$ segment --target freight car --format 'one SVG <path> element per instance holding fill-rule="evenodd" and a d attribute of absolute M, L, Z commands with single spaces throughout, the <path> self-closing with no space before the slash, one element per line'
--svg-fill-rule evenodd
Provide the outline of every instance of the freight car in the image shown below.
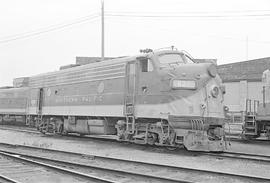
<path fill-rule="evenodd" d="M 258 100 L 247 100 L 246 107 L 247 105 L 247 115 L 245 116 L 244 131 L 245 138 L 250 139 L 252 139 L 260 137 L 270 140 L 270 71 L 268 70 L 267 70 L 263 72 L 262 80 L 264 87 L 263 85 L 262 92 L 262 100 L 263 100 L 260 104 Z"/>
<path fill-rule="evenodd" d="M 184 52 L 173 49 L 162 49 L 153 51 L 149 50 L 136 56 L 120 58 L 97 62 L 57 71 L 29 77 L 27 86 L 14 89 L 2 89 L 0 93 L 7 93 L 11 97 L 1 96 L 1 116 L 14 113 L 25 116 L 27 123 L 36 123 L 38 130 L 44 133 L 52 133 L 65 134 L 70 133 L 106 135 L 115 135 L 119 141 L 128 141 L 136 143 L 175 147 L 183 145 L 189 150 L 200 151 L 223 151 L 226 147 L 224 131 L 224 112 L 223 97 L 225 90 L 220 78 L 217 74 L 216 65 L 211 63 L 196 63 Z M 15 91 L 25 93 L 21 98 Z M 17 101 L 21 101 L 21 106 L 13 105 Z M 11 104 L 7 100 L 14 100 Z"/>

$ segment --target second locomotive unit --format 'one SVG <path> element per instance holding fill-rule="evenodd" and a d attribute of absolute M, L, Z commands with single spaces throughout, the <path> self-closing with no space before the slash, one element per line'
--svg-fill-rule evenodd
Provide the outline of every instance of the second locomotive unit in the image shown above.
<path fill-rule="evenodd" d="M 20 87 L 3 89 L 0 90 L 0 121 L 6 116 L 23 116 L 28 123 L 36 123 L 38 130 L 44 133 L 54 133 L 65 134 L 70 133 L 106 135 L 115 135 L 119 141 L 128 141 L 137 143 L 150 144 L 172 147 L 177 147 L 183 145 L 189 150 L 200 151 L 223 151 L 226 147 L 224 128 L 224 107 L 223 103 L 225 90 L 220 78 L 217 74 L 216 65 L 211 63 L 196 63 L 185 53 L 177 50 L 167 49 L 163 50 L 152 51 L 135 56 L 119 58 L 97 62 L 53 72 L 42 74 L 27 78 L 23 78 L 25 82 Z"/>
<path fill-rule="evenodd" d="M 262 101 L 260 104 L 259 100 L 247 100 L 246 107 L 247 105 L 247 113 L 245 117 L 245 120 L 243 128 L 243 135 L 244 133 L 246 139 L 254 139 L 259 137 L 261 138 L 270 140 L 270 71 L 269 69 L 265 71 L 264 70 L 262 77 L 263 88 L 262 89 Z"/>

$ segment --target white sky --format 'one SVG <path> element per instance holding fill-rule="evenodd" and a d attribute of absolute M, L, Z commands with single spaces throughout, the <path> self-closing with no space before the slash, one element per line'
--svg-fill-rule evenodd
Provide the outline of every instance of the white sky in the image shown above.
<path fill-rule="evenodd" d="M 105 0 L 105 12 L 110 12 L 130 14 L 131 12 L 137 15 L 173 15 L 177 16 L 182 15 L 198 16 L 219 15 L 226 17 L 212 18 L 187 18 L 179 17 L 175 18 L 117 17 L 105 17 L 105 56 L 120 56 L 137 54 L 139 49 L 148 48 L 154 49 L 174 45 L 180 50 L 185 49 L 195 58 L 218 58 L 218 64 L 228 63 L 246 60 L 247 56 L 247 36 L 248 38 L 248 58 L 252 59 L 264 57 L 270 57 L 270 0 L 160 0 Z M 95 0 L 0 0 L 0 86 L 7 85 L 12 85 L 12 80 L 16 77 L 29 76 L 45 72 L 57 70 L 60 66 L 75 63 L 75 56 L 100 56 L 100 29 L 100 18 L 92 19 L 83 23 L 21 39 L 25 32 L 29 34 L 41 31 L 46 31 L 56 25 L 62 25 L 72 23 L 76 20 L 100 12 L 101 0 Z M 238 17 L 233 15 L 255 15 L 266 15 L 259 17 L 252 16 Z"/>

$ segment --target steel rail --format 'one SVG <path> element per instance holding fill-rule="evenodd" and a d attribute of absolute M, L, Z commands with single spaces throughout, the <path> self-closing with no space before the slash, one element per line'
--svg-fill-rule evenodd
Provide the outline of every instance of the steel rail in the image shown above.
<path fill-rule="evenodd" d="M 199 154 L 207 155 L 212 156 L 216 156 L 226 158 L 230 158 L 246 160 L 262 162 L 266 162 L 269 163 L 270 161 L 270 156 L 266 155 L 259 154 L 261 155 L 256 154 L 252 154 L 236 152 L 225 152 L 219 153 L 203 152 L 199 152 Z M 0 125 L 0 129 L 7 130 L 12 130 L 17 131 L 30 133 L 34 133 L 41 134 L 39 131 L 29 130 L 20 129 L 8 128 L 10 127 L 4 128 L 6 127 L 2 128 Z M 103 138 L 99 137 L 99 138 L 88 136 L 85 138 L 92 138 L 96 140 L 114 140 L 112 139 Z M 78 137 L 76 136 L 69 136 L 72 137 Z M 196 154 L 196 152 L 191 152 L 194 153 Z"/>
<path fill-rule="evenodd" d="M 193 182 L 166 177 L 159 176 L 148 174 L 142 173 L 138 173 L 126 170 L 120 170 L 108 168 L 106 168 L 94 165 L 87 165 L 78 163 L 70 162 L 59 160 L 46 158 L 37 156 L 27 155 L 19 153 L 9 153 L 5 151 L 0 150 L 0 154 L 7 155 L 13 157 L 15 157 L 21 160 L 32 162 L 36 164 L 37 164 L 51 168 L 51 167 L 55 169 L 62 170 L 62 168 L 60 168 L 60 166 L 51 165 L 47 163 L 43 163 L 35 160 L 30 160 L 33 159 L 37 159 L 43 161 L 51 161 L 54 163 L 59 163 L 72 166 L 78 166 L 84 168 L 92 168 L 104 171 L 108 171 L 123 174 L 127 174 L 127 175 L 143 177 L 144 178 L 155 179 L 163 182 L 164 181 L 170 182 L 185 183 L 193 183 Z M 106 181 L 102 180 L 102 181 L 107 182 L 116 182 L 118 181 L 107 180 L 106 178 Z M 70 170 L 68 169 L 66 169 L 64 168 L 66 172 Z M 89 174 L 85 174 L 83 175 L 87 175 Z M 78 174 L 78 172 L 75 173 Z"/>
<path fill-rule="evenodd" d="M 92 180 L 95 180 L 108 183 L 118 183 L 115 181 L 111 180 L 100 177 L 90 175 L 79 172 L 65 168 L 60 167 L 44 163 L 40 162 L 25 158 L 18 156 L 19 154 L 18 155 L 12 154 L 6 152 L 0 151 L 0 155 L 2 155 L 11 158 L 19 160 L 33 164 L 34 164 L 48 168 L 52 169 L 66 173 L 80 177 L 85 178 Z"/>
<path fill-rule="evenodd" d="M 34 127 L 33 130 L 25 129 L 14 128 L 5 126 L 1 126 L 0 124 L 0 130 L 10 130 L 14 131 L 23 132 L 30 133 L 41 134 L 41 132 L 37 131 Z"/>
<path fill-rule="evenodd" d="M 92 157 L 96 159 L 98 158 L 100 159 L 112 161 L 117 161 L 122 162 L 131 163 L 149 166 L 157 166 L 163 168 L 172 168 L 177 170 L 188 171 L 198 173 L 212 174 L 216 175 L 223 176 L 238 178 L 244 178 L 249 180 L 260 181 L 270 182 L 270 177 L 263 177 L 241 174 L 226 172 L 216 171 L 204 169 L 193 168 L 181 166 L 171 165 L 159 164 L 148 162 L 144 162 L 136 160 L 131 160 L 116 158 L 103 156 L 91 155 L 69 152 L 58 150 L 54 150 L 41 148 L 28 146 L 22 146 L 20 145 L 16 147 L 20 147 L 31 148 L 38 150 L 46 150 L 44 151 L 63 153 L 70 154 L 80 156 Z M 94 165 L 83 165 L 81 166 L 86 166 L 94 168 L 102 168 Z M 130 172 L 126 171 L 126 173 L 133 173 L 135 172 Z M 42 157 L 36 157 L 39 158 L 44 158 Z M 185 181 L 183 182 L 187 182 L 189 181 Z M 20 155 L 19 152 L 18 155 Z M 120 172 L 125 172 L 123 171 L 122 171 Z M 0 145 L 2 144 L 1 142 Z"/>
<path fill-rule="evenodd" d="M 0 179 L 3 179 L 9 182 L 14 183 L 22 183 L 18 181 L 8 177 L 4 175 L 0 174 Z"/>
<path fill-rule="evenodd" d="M 254 161 L 270 163 L 270 156 L 266 155 L 256 154 L 252 154 L 236 152 L 229 152 L 215 153 L 211 153 L 207 152 L 203 153 L 202 151 L 202 154 L 212 156 L 227 158 L 239 159 L 244 160 Z"/>
<path fill-rule="evenodd" d="M 203 154 L 211 156 L 216 156 L 226 158 L 230 158 L 246 160 L 262 162 L 266 162 L 269 163 L 270 161 L 270 156 L 264 155 L 253 154 L 234 152 L 227 152 L 219 153 L 203 152 L 199 152 L 199 154 Z M 31 133 L 42 134 L 38 131 L 23 129 L 19 129 L 7 127 L 1 127 L 0 125 L 0 129 L 7 130 L 19 131 L 22 132 Z M 100 138 L 102 137 L 97 138 L 89 136 L 85 137 L 88 138 L 92 138 L 96 140 L 108 140 L 107 138 Z M 78 137 L 76 136 L 69 136 L 72 137 Z M 195 153 L 196 155 L 196 152 L 192 152 Z M 111 139 L 110 140 L 114 140 L 112 139 Z"/>

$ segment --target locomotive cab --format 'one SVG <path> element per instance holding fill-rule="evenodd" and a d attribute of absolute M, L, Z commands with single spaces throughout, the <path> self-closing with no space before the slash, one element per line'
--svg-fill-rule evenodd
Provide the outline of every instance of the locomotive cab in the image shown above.
<path fill-rule="evenodd" d="M 175 143 L 183 143 L 186 148 L 190 150 L 196 150 L 223 151 L 226 145 L 224 141 L 225 140 L 223 124 L 224 126 L 224 116 L 223 95 L 225 92 L 224 86 L 221 84 L 221 80 L 217 74 L 216 67 L 213 63 L 196 63 L 188 56 L 183 53 L 175 53 L 171 52 L 169 53 L 161 53 L 158 57 L 160 70 L 166 70 L 167 73 L 170 87 L 167 89 L 167 93 L 173 100 L 169 106 L 174 108 L 168 112 L 168 121 L 170 125 L 174 129 L 176 138 Z"/>
<path fill-rule="evenodd" d="M 129 135 L 120 132 L 119 137 L 128 140 L 132 139 L 136 142 L 178 147 L 176 146 L 183 145 L 189 150 L 200 151 L 223 151 L 226 145 L 223 124 L 224 126 L 224 116 L 223 95 L 225 91 L 220 79 L 216 71 L 216 66 L 211 63 L 196 63 L 187 55 L 176 50 L 164 50 L 160 51 L 155 51 L 139 57 L 136 57 L 137 61 L 134 67 L 138 70 L 132 71 L 134 80 L 130 79 L 132 74 L 127 75 L 127 87 L 126 106 L 126 115 L 128 116 L 126 122 L 116 125 L 118 132 L 125 128 Z M 132 120 L 129 116 L 135 116 L 136 119 Z M 135 90 L 129 94 L 131 87 Z M 131 125 L 136 122 L 136 125 Z"/>

